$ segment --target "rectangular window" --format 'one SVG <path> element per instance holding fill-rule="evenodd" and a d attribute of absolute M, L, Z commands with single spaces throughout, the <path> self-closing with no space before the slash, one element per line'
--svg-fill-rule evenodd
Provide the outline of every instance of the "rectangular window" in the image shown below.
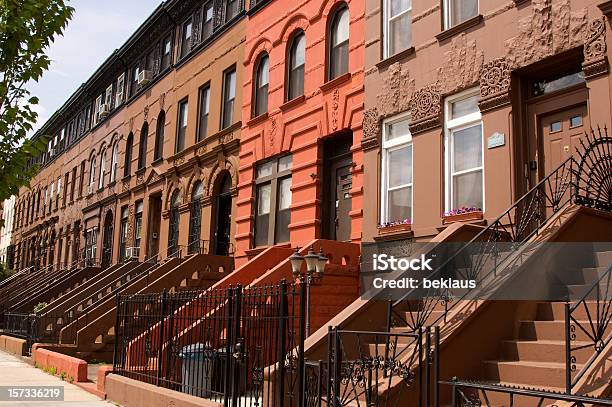
<path fill-rule="evenodd" d="M 75 195 L 75 191 L 77 175 L 77 169 L 75 166 L 72 171 L 72 178 L 71 187 L 70 198 L 70 202 L 73 202 L 74 200 Z"/>
<path fill-rule="evenodd" d="M 202 39 L 205 39 L 211 36 L 213 31 L 213 3 L 214 2 L 210 1 L 204 5 L 203 10 Z"/>
<path fill-rule="evenodd" d="M 444 17 L 445 29 L 448 29 L 477 16 L 479 12 L 479 0 L 444 0 Z"/>
<path fill-rule="evenodd" d="M 406 115 L 399 118 L 392 118 L 385 122 L 383 128 L 381 186 L 381 224 L 389 222 L 405 222 L 412 223 L 413 179 L 413 149 L 412 138 L 409 128 L 409 119 Z"/>
<path fill-rule="evenodd" d="M 193 24 L 191 18 L 184 23 L 182 27 L 181 48 L 181 58 L 185 57 L 189 53 L 191 49 L 192 30 Z"/>
<path fill-rule="evenodd" d="M 208 84 L 200 89 L 199 98 L 199 104 L 198 111 L 199 109 L 198 120 L 198 133 L 197 142 L 201 141 L 206 137 L 208 130 L 208 119 L 210 107 L 210 87 Z"/>
<path fill-rule="evenodd" d="M 162 57 L 161 66 L 162 70 L 169 68 L 172 62 L 172 45 L 171 36 L 169 36 L 164 39 L 163 44 L 163 53 Z"/>
<path fill-rule="evenodd" d="M 116 107 L 121 105 L 122 104 L 124 100 L 125 78 L 125 74 L 122 74 L 118 77 L 117 82 L 117 88 L 115 104 Z"/>
<path fill-rule="evenodd" d="M 96 125 L 100 120 L 100 114 L 102 110 L 103 103 L 103 96 L 101 95 L 97 97 L 95 104 L 95 119 Z"/>
<path fill-rule="evenodd" d="M 292 161 L 292 156 L 285 156 L 260 164 L 256 169 L 256 181 L 255 246 L 271 245 L 289 241 L 290 208 L 292 200 L 291 187 L 292 179 L 291 175 Z"/>
<path fill-rule="evenodd" d="M 84 160 L 81 164 L 79 181 L 79 185 L 78 196 L 81 197 L 82 197 L 84 181 L 85 173 L 85 162 Z"/>
<path fill-rule="evenodd" d="M 226 0 L 226 5 L 225 22 L 227 22 L 233 19 L 238 13 L 239 1 L 237 0 Z"/>
<path fill-rule="evenodd" d="M 122 259 L 127 258 L 127 248 L 128 226 L 129 210 L 127 205 L 122 207 L 121 211 L 120 228 L 120 245 L 119 252 Z"/>
<path fill-rule="evenodd" d="M 177 125 L 177 135 L 176 139 L 175 152 L 177 153 L 181 151 L 185 148 L 185 141 L 187 128 L 188 118 L 188 100 L 186 99 L 179 103 Z"/>
<path fill-rule="evenodd" d="M 140 248 L 141 243 L 141 239 L 143 212 L 143 201 L 136 202 L 135 208 L 134 231 L 134 247 Z"/>
<path fill-rule="evenodd" d="M 113 86 L 112 84 L 106 89 L 105 96 L 105 101 L 106 109 L 110 111 L 112 107 Z"/>
<path fill-rule="evenodd" d="M 471 208 L 484 209 L 483 178 L 483 137 L 481 115 L 478 104 L 479 94 L 471 91 L 448 99 L 445 104 L 445 155 L 446 177 L 446 211 L 464 208 Z"/>
<path fill-rule="evenodd" d="M 64 179 L 64 189 L 62 199 L 63 205 L 64 207 L 67 203 L 67 195 L 69 179 L 69 173 L 66 173 Z"/>
<path fill-rule="evenodd" d="M 385 8 L 384 12 L 385 18 L 385 57 L 389 57 L 407 49 L 412 46 L 412 0 L 385 0 Z"/>
<path fill-rule="evenodd" d="M 222 124 L 221 129 L 224 129 L 228 127 L 233 123 L 234 105 L 236 90 L 236 71 L 234 67 L 224 73 L 223 88 L 222 118 Z"/>
<path fill-rule="evenodd" d="M 140 71 L 140 67 L 139 66 L 135 66 L 132 70 L 132 75 L 131 88 L 130 95 L 134 95 L 138 90 L 138 79 Z"/>

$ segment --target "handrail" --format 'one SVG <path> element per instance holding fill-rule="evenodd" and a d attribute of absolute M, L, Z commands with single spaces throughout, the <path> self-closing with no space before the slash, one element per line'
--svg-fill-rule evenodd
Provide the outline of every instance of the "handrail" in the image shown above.
<path fill-rule="evenodd" d="M 507 238 L 513 243 L 523 243 L 539 232 L 542 225 L 572 199 L 571 193 L 565 202 L 564 197 L 571 184 L 572 168 L 575 162 L 574 158 L 570 157 L 562 163 L 545 178 L 525 194 L 499 217 L 460 248 L 449 258 L 428 275 L 430 279 L 443 273 L 445 269 L 453 264 L 459 256 L 465 254 L 466 250 L 477 242 L 486 242 L 485 249 L 481 255 L 499 256 L 491 246 Z M 445 306 L 445 312 L 433 322 L 429 321 L 428 324 L 434 325 L 447 316 L 448 312 L 455 305 L 449 306 L 448 291 L 441 293 L 435 292 L 436 303 L 443 302 Z M 393 309 L 416 293 L 419 288 L 410 290 L 398 300 L 391 302 L 391 312 L 388 318 L 388 328 L 390 328 L 393 316 L 401 318 Z M 427 319 L 433 310 L 434 306 L 428 306 L 425 314 L 419 315 L 411 328 L 416 329 L 424 325 Z M 496 268 L 500 263 L 496 257 L 494 270 L 482 277 L 487 277 L 496 272 Z M 481 270 L 469 270 L 470 277 L 475 277 L 479 275 Z M 487 262 L 480 258 L 475 267 L 482 266 Z M 553 209 L 547 219 L 546 208 Z M 547 192 L 552 192 L 552 196 L 546 196 Z M 467 292 L 461 299 L 470 294 Z M 410 326 L 408 321 L 402 321 Z M 431 295 L 425 299 L 431 299 Z M 532 230 L 527 229 L 531 226 Z"/>
<path fill-rule="evenodd" d="M 608 328 L 612 327 L 612 263 L 590 287 L 579 300 L 572 304 L 565 303 L 565 352 L 566 378 L 566 392 L 570 394 L 575 386 L 606 347 L 612 340 L 612 330 L 606 335 Z M 571 374 L 577 370 L 577 360 L 572 352 L 592 347 L 594 352 L 573 379 Z M 577 327 L 587 338 L 588 345 L 578 345 L 573 348 L 571 342 L 577 339 Z M 580 307 L 584 308 L 588 321 L 581 321 L 573 315 Z M 589 304 L 596 304 L 594 314 L 589 308 Z M 602 292 L 600 284 L 606 279 L 604 292 Z M 594 303 L 586 300 L 595 295 Z"/>

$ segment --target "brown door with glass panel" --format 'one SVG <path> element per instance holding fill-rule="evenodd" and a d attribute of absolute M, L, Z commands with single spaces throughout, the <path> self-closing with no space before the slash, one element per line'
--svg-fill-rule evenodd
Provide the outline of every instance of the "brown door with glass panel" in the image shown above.
<path fill-rule="evenodd" d="M 580 139 L 584 136 L 585 130 L 585 122 L 587 119 L 587 110 L 586 105 L 582 105 L 543 116 L 540 120 L 544 157 L 543 158 L 545 174 L 549 174 L 553 171 L 563 162 L 576 152 L 580 145 Z"/>
<path fill-rule="evenodd" d="M 352 186 L 352 155 L 350 150 L 352 143 L 352 133 L 345 133 L 333 137 L 326 140 L 323 147 L 324 160 L 323 177 L 322 222 L 321 238 L 342 241 L 350 241 L 351 225 L 350 213 L 352 206 L 351 190 Z"/>
<path fill-rule="evenodd" d="M 337 165 L 335 172 L 334 183 L 335 181 L 334 224 L 335 234 L 334 239 L 340 241 L 350 241 L 351 227 L 350 211 L 352 206 L 351 192 L 352 184 L 351 163 L 350 159 L 346 159 Z"/>

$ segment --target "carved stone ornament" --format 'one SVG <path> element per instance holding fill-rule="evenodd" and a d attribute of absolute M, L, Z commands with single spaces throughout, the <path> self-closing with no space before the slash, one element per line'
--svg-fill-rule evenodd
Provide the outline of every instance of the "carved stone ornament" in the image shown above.
<path fill-rule="evenodd" d="M 375 149 L 379 147 L 378 137 L 380 130 L 380 119 L 378 110 L 376 107 L 368 109 L 364 112 L 363 125 L 363 138 L 361 142 L 362 148 L 365 150 Z"/>
<path fill-rule="evenodd" d="M 207 150 L 206 144 L 198 148 L 196 154 L 199 156 L 201 156 L 205 154 Z"/>
<path fill-rule="evenodd" d="M 149 107 L 150 106 L 145 106 L 144 110 L 143 114 L 144 112 L 144 121 L 148 121 Z"/>
<path fill-rule="evenodd" d="M 336 87 L 333 92 L 332 99 L 332 117 L 331 121 L 332 121 L 331 126 L 332 132 L 334 132 L 338 130 L 338 120 L 339 98 L 339 91 Z"/>
<path fill-rule="evenodd" d="M 413 135 L 427 131 L 435 128 L 441 126 L 441 96 L 437 84 L 430 84 L 416 91 L 414 94 L 410 104 L 410 108 L 412 116 L 412 121 L 410 125 L 410 130 Z"/>
<path fill-rule="evenodd" d="M 586 79 L 590 79 L 607 73 L 609 68 L 606 53 L 607 50 L 605 34 L 605 17 L 595 19 L 589 23 L 588 29 L 585 34 L 583 71 Z"/>
<path fill-rule="evenodd" d="M 160 95 L 159 99 L 160 107 L 163 110 L 165 107 L 166 92 L 162 92 Z"/>
<path fill-rule="evenodd" d="M 483 112 L 510 104 L 510 96 L 511 72 L 508 62 L 502 57 L 488 62 L 484 65 L 480 75 L 480 100 L 479 104 L 481 112 Z"/>
<path fill-rule="evenodd" d="M 144 183 L 145 177 L 145 175 L 143 171 L 142 173 L 138 174 L 137 179 L 137 185 Z"/>
<path fill-rule="evenodd" d="M 127 181 L 122 183 L 122 192 L 125 192 L 129 191 L 130 187 L 130 185 L 129 181 Z"/>

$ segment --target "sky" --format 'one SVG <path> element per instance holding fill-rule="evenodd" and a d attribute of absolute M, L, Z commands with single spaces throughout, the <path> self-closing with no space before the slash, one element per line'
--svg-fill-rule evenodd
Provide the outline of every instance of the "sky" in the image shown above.
<path fill-rule="evenodd" d="M 75 12 L 62 36 L 57 37 L 49 49 L 48 54 L 52 61 L 50 68 L 37 83 L 29 84 L 28 88 L 34 96 L 38 96 L 40 100 L 35 109 L 39 115 L 34 131 L 41 127 L 52 115 L 74 92 L 83 83 L 87 80 L 115 49 L 119 48 L 154 10 L 162 0 L 69 0 L 68 4 L 75 8 Z"/>

